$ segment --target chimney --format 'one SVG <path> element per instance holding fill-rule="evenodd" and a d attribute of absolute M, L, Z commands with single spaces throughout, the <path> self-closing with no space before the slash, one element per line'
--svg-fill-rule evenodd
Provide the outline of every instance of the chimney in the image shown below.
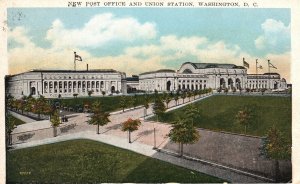
<path fill-rule="evenodd" d="M 88 71 L 88 64 L 86 64 L 86 71 Z"/>

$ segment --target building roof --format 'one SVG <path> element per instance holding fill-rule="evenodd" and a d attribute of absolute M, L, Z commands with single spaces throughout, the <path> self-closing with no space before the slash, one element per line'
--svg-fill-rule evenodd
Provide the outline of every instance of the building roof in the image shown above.
<path fill-rule="evenodd" d="M 137 81 L 138 82 L 139 81 L 139 77 L 135 75 L 131 77 L 126 77 L 126 81 Z"/>
<path fill-rule="evenodd" d="M 215 68 L 219 68 L 232 69 L 244 69 L 246 68 L 242 66 L 238 66 L 233 64 L 228 64 L 212 63 L 198 63 L 190 62 L 186 62 L 181 65 L 190 64 L 195 68 L 198 69 Z"/>
<path fill-rule="evenodd" d="M 249 75 L 281 75 L 278 73 L 264 73 L 262 74 L 246 74 Z"/>
<path fill-rule="evenodd" d="M 113 69 L 97 69 L 81 70 L 62 70 L 52 69 L 54 70 L 50 69 L 34 69 L 24 72 L 16 74 L 10 75 L 6 75 L 9 77 L 17 76 L 23 74 L 32 72 L 36 72 L 53 73 L 93 73 L 97 72 L 102 73 L 118 73 L 126 75 L 125 74 L 124 72 L 117 71 Z"/>
<path fill-rule="evenodd" d="M 154 73 L 175 73 L 175 70 L 169 69 L 161 69 L 159 70 L 153 71 L 141 73 L 140 75 L 142 75 Z"/>

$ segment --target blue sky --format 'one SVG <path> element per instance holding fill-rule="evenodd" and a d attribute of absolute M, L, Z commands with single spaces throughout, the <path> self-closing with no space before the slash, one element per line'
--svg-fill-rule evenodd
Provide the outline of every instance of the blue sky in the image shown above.
<path fill-rule="evenodd" d="M 96 68 L 113 66 L 130 74 L 143 73 L 146 69 L 150 70 L 162 68 L 168 68 L 179 69 L 181 63 L 188 61 L 201 62 L 218 62 L 240 64 L 243 56 L 250 64 L 250 72 L 253 68 L 252 64 L 258 57 L 264 65 L 267 59 L 272 59 L 274 64 L 281 68 L 284 77 L 289 78 L 290 56 L 290 9 L 212 9 L 196 8 L 192 9 L 176 8 L 76 8 L 29 8 L 17 9 L 8 9 L 8 24 L 10 29 L 8 42 L 9 56 L 15 61 L 9 61 L 9 67 L 19 62 L 19 68 L 9 70 L 14 73 L 31 68 L 43 67 L 58 68 L 60 62 L 69 63 L 63 66 L 72 68 L 72 62 L 68 61 L 51 61 L 71 59 L 73 49 L 79 52 L 88 63 Z M 52 54 L 49 56 L 41 53 L 41 58 L 36 61 L 32 61 L 40 51 Z M 18 54 L 27 52 L 28 57 L 20 59 Z M 140 64 L 148 67 L 137 67 L 137 69 L 128 69 Z M 30 57 L 29 49 L 34 51 Z M 29 65 L 24 59 L 31 61 Z M 66 57 L 59 58 L 65 53 Z"/>

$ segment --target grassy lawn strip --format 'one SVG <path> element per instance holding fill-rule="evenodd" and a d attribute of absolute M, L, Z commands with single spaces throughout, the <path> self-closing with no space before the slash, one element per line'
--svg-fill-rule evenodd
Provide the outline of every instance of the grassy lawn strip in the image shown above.
<path fill-rule="evenodd" d="M 89 105 L 90 108 L 92 104 L 92 103 L 98 100 L 99 100 L 104 111 L 109 112 L 117 111 L 122 109 L 120 106 L 120 102 L 121 96 L 114 96 L 106 97 L 108 96 L 103 97 L 99 96 L 95 97 L 91 96 L 92 97 L 81 97 L 75 98 L 55 99 L 48 99 L 53 103 L 58 102 L 63 106 L 76 108 L 74 107 L 78 106 L 82 107 L 85 105 Z M 127 102 L 127 107 L 125 108 L 129 108 L 134 107 L 132 103 L 131 103 L 133 99 L 136 99 L 136 105 L 138 106 L 143 104 L 144 96 L 145 95 L 138 95 L 134 96 L 126 96 Z M 154 96 L 153 94 L 149 94 L 151 101 L 154 101 Z M 161 97 L 162 94 L 157 95 Z"/>
<path fill-rule="evenodd" d="M 247 129 L 246 134 L 251 135 L 261 136 L 265 136 L 268 130 L 273 124 L 284 133 L 286 138 L 291 141 L 291 97 L 281 97 L 259 96 L 214 96 L 195 103 L 195 104 L 200 110 L 200 116 L 194 121 L 196 126 L 202 128 L 219 131 L 225 131 L 239 133 L 244 134 L 244 127 L 240 125 L 235 121 L 235 117 L 237 113 L 243 106 L 247 105 L 254 108 L 254 118 L 252 124 Z M 166 113 L 162 120 L 163 122 L 167 122 L 171 123 L 175 120 L 176 116 L 184 117 L 184 111 L 186 106 L 179 109 Z M 156 117 L 152 117 L 151 120 L 156 120 Z"/>
<path fill-rule="evenodd" d="M 23 124 L 25 124 L 25 122 L 13 116 L 12 117 L 13 121 L 14 121 L 16 126 Z"/>
<path fill-rule="evenodd" d="M 203 182 L 223 182 L 223 180 L 217 178 L 193 171 L 151 158 L 129 151 L 94 141 L 86 140 L 74 140 L 48 145 L 7 152 L 7 182 L 36 182 L 41 183 L 84 182 L 135 182 L 150 182 L 154 183 L 159 182 L 186 182 L 184 183 L 194 182 L 198 183 Z"/>

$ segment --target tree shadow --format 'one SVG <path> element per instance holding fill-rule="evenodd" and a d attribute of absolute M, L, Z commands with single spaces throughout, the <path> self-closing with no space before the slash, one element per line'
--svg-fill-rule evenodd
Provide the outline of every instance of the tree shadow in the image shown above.
<path fill-rule="evenodd" d="M 17 137 L 18 140 L 23 141 L 23 142 L 28 140 L 32 138 L 35 134 L 36 133 L 26 133 L 28 134 L 24 134 Z"/>
<path fill-rule="evenodd" d="M 137 141 L 137 140 L 143 136 L 147 136 L 148 135 L 153 134 L 154 130 L 147 130 L 143 131 L 139 133 L 138 132 L 137 138 L 132 141 L 133 142 Z"/>

